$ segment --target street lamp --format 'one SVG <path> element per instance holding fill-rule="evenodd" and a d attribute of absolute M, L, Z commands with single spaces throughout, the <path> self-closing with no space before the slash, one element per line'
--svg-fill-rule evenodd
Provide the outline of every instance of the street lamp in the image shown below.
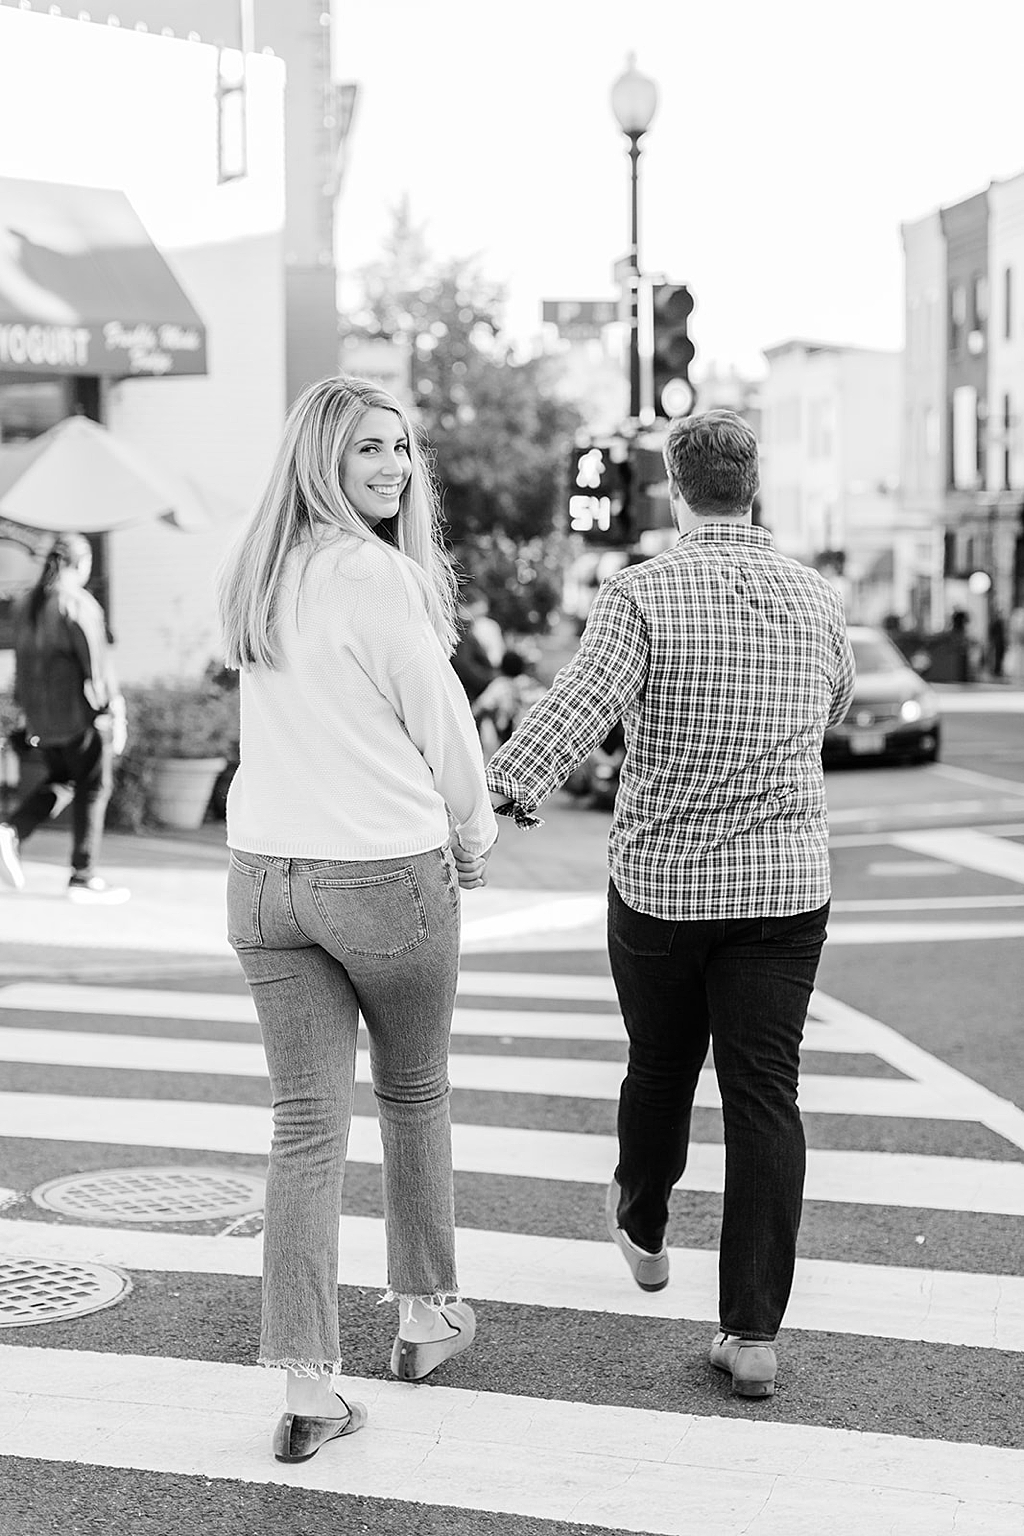
<path fill-rule="evenodd" d="M 630 175 L 630 248 L 628 254 L 630 302 L 629 367 L 630 398 L 629 413 L 634 423 L 639 420 L 641 408 L 639 333 L 639 301 L 640 279 L 639 240 L 639 177 L 640 141 L 651 124 L 657 105 L 657 88 L 654 82 L 635 68 L 635 54 L 629 54 L 625 73 L 616 80 L 611 93 L 612 110 L 621 129 L 629 141 Z"/>

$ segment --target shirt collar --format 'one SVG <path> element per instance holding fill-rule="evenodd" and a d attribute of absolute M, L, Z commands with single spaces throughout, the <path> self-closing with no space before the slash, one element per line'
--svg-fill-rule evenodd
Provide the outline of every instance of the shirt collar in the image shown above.
<path fill-rule="evenodd" d="M 680 543 L 687 543 L 692 540 L 700 542 L 711 541 L 744 544 L 756 547 L 771 548 L 773 544 L 771 533 L 765 528 L 748 524 L 719 521 L 710 521 L 700 525 L 681 537 Z"/>

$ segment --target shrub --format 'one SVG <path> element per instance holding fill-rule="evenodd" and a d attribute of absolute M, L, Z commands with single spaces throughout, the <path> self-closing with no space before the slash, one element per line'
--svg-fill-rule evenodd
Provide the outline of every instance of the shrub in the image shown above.
<path fill-rule="evenodd" d="M 237 688 L 223 687 L 205 679 L 198 681 L 168 680 L 124 687 L 128 724 L 128 749 L 115 764 L 114 787 L 107 818 L 108 826 L 135 831 L 154 822 L 150 804 L 155 760 L 163 758 L 193 758 L 222 757 L 231 765 L 238 760 L 239 725 Z"/>

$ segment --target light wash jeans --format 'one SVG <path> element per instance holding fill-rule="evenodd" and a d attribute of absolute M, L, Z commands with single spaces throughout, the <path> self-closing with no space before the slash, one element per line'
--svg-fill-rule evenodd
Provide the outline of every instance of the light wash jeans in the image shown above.
<path fill-rule="evenodd" d="M 457 1293 L 447 1050 L 458 974 L 460 907 L 454 862 L 447 847 L 396 859 L 348 863 L 284 858 L 232 850 L 227 891 L 228 931 L 253 996 L 264 1042 L 272 1092 L 274 1126 L 266 1193 L 260 1362 L 305 1371 L 341 1369 L 337 1286 L 340 1206 L 352 1104 L 359 1015 L 365 1022 L 383 1146 L 383 1182 L 389 1293 L 435 1300 Z"/>

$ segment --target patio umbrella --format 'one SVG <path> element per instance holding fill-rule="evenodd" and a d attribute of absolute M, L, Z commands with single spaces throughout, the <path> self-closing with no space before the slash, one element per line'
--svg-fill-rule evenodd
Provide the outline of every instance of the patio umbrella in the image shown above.
<path fill-rule="evenodd" d="M 188 532 L 208 528 L 225 511 L 186 480 L 168 474 L 142 452 L 102 426 L 77 415 L 63 421 L 28 443 L 0 447 L 0 515 L 21 526 L 55 532 L 69 530 L 95 534 L 161 517 Z"/>

